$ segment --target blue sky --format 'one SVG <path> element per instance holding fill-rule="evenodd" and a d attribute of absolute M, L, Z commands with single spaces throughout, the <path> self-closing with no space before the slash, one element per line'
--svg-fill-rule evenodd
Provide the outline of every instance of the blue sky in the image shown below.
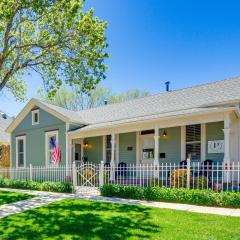
<path fill-rule="evenodd" d="M 93 7 L 96 15 L 109 22 L 109 26 L 106 33 L 108 40 L 111 57 L 107 62 L 109 69 L 107 73 L 107 79 L 102 82 L 103 85 L 110 87 L 116 92 L 118 92 L 134 88 L 146 89 L 153 93 L 164 91 L 164 81 L 171 81 L 171 90 L 189 86 L 223 79 L 240 75 L 240 19 L 239 15 L 240 7 L 240 1 L 206 0 L 197 1 L 191 0 L 140 0 L 86 0 L 86 8 Z M 4 110 L 12 115 L 16 115 L 22 108 L 26 104 L 17 102 L 12 98 L 10 94 L 6 94 L 0 97 L 0 109 Z M 39 78 L 36 74 L 26 77 L 28 88 L 28 98 L 37 97 L 36 90 L 42 85 Z"/>

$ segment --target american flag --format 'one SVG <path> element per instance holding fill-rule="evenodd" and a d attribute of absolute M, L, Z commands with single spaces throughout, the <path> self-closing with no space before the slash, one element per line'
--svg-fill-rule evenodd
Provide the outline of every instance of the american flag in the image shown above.
<path fill-rule="evenodd" d="M 52 137 L 50 140 L 50 147 L 51 155 L 52 163 L 55 164 L 59 164 L 61 160 L 61 151 L 59 146 L 56 141 L 56 138 Z"/>

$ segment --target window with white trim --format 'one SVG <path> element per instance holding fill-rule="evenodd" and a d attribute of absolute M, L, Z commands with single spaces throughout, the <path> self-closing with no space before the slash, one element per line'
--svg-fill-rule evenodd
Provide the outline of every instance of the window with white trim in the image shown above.
<path fill-rule="evenodd" d="M 36 125 L 39 124 L 39 109 L 35 109 L 37 110 L 33 110 L 32 113 L 32 125 Z"/>
<path fill-rule="evenodd" d="M 201 159 L 201 124 L 196 124 L 194 125 L 190 125 L 186 126 L 186 157 L 188 157 L 190 153 L 193 161 L 200 161 Z"/>
<path fill-rule="evenodd" d="M 49 131 L 51 132 L 46 132 L 45 135 L 45 151 L 46 161 L 46 165 L 52 165 L 53 163 L 53 161 L 51 151 L 51 142 L 54 141 L 55 141 L 57 145 L 58 143 L 58 131 Z"/>
<path fill-rule="evenodd" d="M 26 163 L 26 136 L 18 136 L 20 137 L 16 137 L 16 167 L 25 167 Z"/>

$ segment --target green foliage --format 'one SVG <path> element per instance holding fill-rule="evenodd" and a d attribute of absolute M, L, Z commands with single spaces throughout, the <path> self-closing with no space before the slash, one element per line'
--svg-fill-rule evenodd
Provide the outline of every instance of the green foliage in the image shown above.
<path fill-rule="evenodd" d="M 163 185 L 163 181 L 161 179 L 157 178 L 152 178 L 151 181 L 151 186 L 157 186 L 162 187 Z"/>
<path fill-rule="evenodd" d="M 0 191 L 0 205 L 7 204 L 14 202 L 15 202 L 28 199 L 32 198 L 34 196 L 27 194 L 19 193 L 3 191 Z"/>
<path fill-rule="evenodd" d="M 61 192 L 67 192 L 69 193 L 73 191 L 72 184 L 69 182 L 64 183 L 56 182 L 44 182 L 42 183 L 31 181 L 16 180 L 5 178 L 0 178 L 0 187 L 5 188 L 25 189 L 36 190 L 42 191 Z"/>
<path fill-rule="evenodd" d="M 101 80 L 105 78 L 105 72 L 107 68 L 104 62 L 109 55 L 106 51 L 107 46 L 105 35 L 105 30 L 108 24 L 94 15 L 94 9 L 84 10 L 84 4 L 85 0 L 73 0 L 69 1 L 63 0 L 0 0 L 0 92 L 3 88 L 13 93 L 16 99 L 23 100 L 26 93 L 26 85 L 22 77 L 26 74 L 30 74 L 34 71 L 38 73 L 42 77 L 44 87 L 47 92 L 49 98 L 52 98 L 61 85 L 65 84 L 70 86 L 75 85 L 79 86 L 82 92 L 89 93 Z"/>
<path fill-rule="evenodd" d="M 104 170 L 103 176 L 104 178 L 104 183 L 109 183 L 110 175 L 110 171 L 108 170 Z"/>
<path fill-rule="evenodd" d="M 206 189 L 208 188 L 207 183 L 208 183 L 207 181 L 207 177 L 205 176 L 197 176 L 196 178 L 195 176 L 194 183 L 194 188 L 202 189 Z M 193 185 L 193 181 L 192 180 L 191 185 Z"/>
<path fill-rule="evenodd" d="M 174 171 L 171 174 L 171 186 L 174 187 L 180 188 L 183 187 L 187 187 L 187 169 L 178 169 Z M 192 175 L 190 172 L 190 182 L 192 182 Z"/>
<path fill-rule="evenodd" d="M 103 86 L 99 86 L 95 89 L 90 92 L 90 94 L 86 94 L 79 89 L 79 87 L 75 86 L 73 88 L 61 87 L 53 98 L 49 98 L 47 93 L 41 93 L 41 97 L 48 102 L 58 106 L 63 107 L 70 110 L 77 111 L 84 109 L 92 108 L 104 105 L 105 100 L 107 100 L 108 104 L 117 103 L 146 96 L 150 95 L 146 90 L 142 90 L 134 89 L 124 92 L 115 94 L 110 88 L 104 88 Z"/>
<path fill-rule="evenodd" d="M 175 202 L 193 204 L 208 206 L 226 207 L 239 208 L 240 206 L 240 193 L 234 192 L 219 192 L 219 193 L 209 190 L 197 190 L 181 188 L 177 189 L 178 188 L 171 188 L 149 187 L 138 187 L 119 185 L 106 185 L 108 184 L 102 186 L 100 190 L 102 195 L 108 197 L 112 197 L 127 198 L 147 200 L 154 201 Z"/>
<path fill-rule="evenodd" d="M 1 219 L 0 224 L 0 235 L 2 240 L 32 240 L 40 240 L 44 239 L 49 240 L 91 240 L 165 240 L 239 240 L 239 218 L 235 217 L 223 216 L 208 214 L 204 214 L 168 209 L 153 208 L 141 205 L 116 204 L 97 201 L 91 201 L 72 199 L 65 199 L 41 207 L 16 214 Z"/>

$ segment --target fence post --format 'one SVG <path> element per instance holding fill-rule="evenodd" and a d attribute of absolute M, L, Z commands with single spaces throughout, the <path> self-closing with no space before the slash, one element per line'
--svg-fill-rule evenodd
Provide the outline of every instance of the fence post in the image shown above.
<path fill-rule="evenodd" d="M 77 178 L 76 165 L 75 161 L 73 161 L 72 166 L 72 176 L 73 180 L 72 178 L 73 186 L 74 191 L 75 191 L 77 184 Z"/>
<path fill-rule="evenodd" d="M 104 182 L 104 163 L 102 160 L 99 166 L 99 187 L 103 186 Z"/>
<path fill-rule="evenodd" d="M 30 175 L 30 181 L 34 180 L 33 179 L 33 173 L 32 168 L 32 164 L 29 165 Z"/>
<path fill-rule="evenodd" d="M 191 155 L 189 155 L 187 159 L 187 187 L 189 190 L 190 186 L 190 177 L 191 173 L 190 166 L 191 168 L 190 164 L 191 160 Z"/>

